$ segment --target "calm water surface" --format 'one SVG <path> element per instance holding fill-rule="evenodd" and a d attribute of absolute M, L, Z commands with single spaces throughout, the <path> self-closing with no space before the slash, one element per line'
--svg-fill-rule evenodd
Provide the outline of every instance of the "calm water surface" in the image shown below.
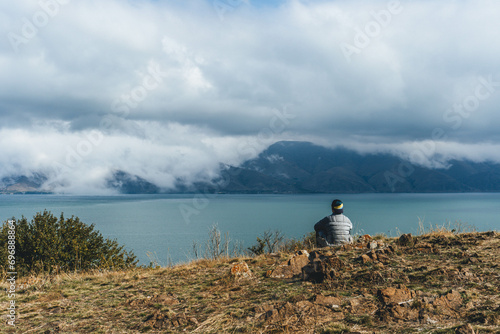
<path fill-rule="evenodd" d="M 344 212 L 354 223 L 354 233 L 370 234 L 383 233 L 394 237 L 402 233 L 419 233 L 419 220 L 427 227 L 437 224 L 441 225 L 450 223 L 452 227 L 457 223 L 461 226 L 472 226 L 481 231 L 500 229 L 500 194 L 469 193 L 464 194 L 394 194 L 302 195 L 213 195 L 209 197 L 189 195 L 138 195 L 104 196 L 12 195 L 0 195 L 0 219 L 4 221 L 13 217 L 19 218 L 23 216 L 30 218 L 37 212 L 47 209 L 57 216 L 62 212 L 67 216 L 75 215 L 88 224 L 93 223 L 104 236 L 115 239 L 137 255 L 141 264 L 148 264 L 150 260 L 146 252 L 154 253 L 161 265 L 186 261 L 193 257 L 193 241 L 202 246 L 207 239 L 209 229 L 216 223 L 222 233 L 228 233 L 230 239 L 238 242 L 245 248 L 255 244 L 256 237 L 268 230 L 281 230 L 287 237 L 298 238 L 313 230 L 313 225 L 328 213 L 331 200 L 339 197 L 345 204 Z"/>

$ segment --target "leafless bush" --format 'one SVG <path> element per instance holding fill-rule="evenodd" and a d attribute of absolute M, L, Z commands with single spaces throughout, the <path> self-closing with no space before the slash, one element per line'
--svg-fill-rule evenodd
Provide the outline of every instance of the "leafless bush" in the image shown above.
<path fill-rule="evenodd" d="M 229 236 L 227 232 L 225 233 L 223 239 L 216 223 L 209 229 L 209 237 L 206 244 L 206 257 L 212 259 L 217 259 L 221 257 L 229 257 L 229 245 L 230 241 Z"/>
<path fill-rule="evenodd" d="M 192 248 L 192 252 L 194 259 L 198 259 L 202 258 L 215 260 L 221 258 L 229 258 L 235 256 L 239 256 L 243 254 L 241 243 L 237 241 L 233 241 L 229 236 L 228 232 L 222 234 L 216 223 L 210 227 L 208 234 L 208 238 L 204 244 L 205 248 L 203 254 L 197 241 L 193 241 Z"/>

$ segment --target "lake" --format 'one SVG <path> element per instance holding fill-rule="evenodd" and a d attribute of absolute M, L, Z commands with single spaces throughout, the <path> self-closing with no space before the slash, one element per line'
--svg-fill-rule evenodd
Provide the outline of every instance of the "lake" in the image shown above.
<path fill-rule="evenodd" d="M 11 218 L 24 216 L 31 219 L 35 213 L 47 209 L 58 217 L 62 211 L 67 217 L 75 215 L 87 224 L 94 223 L 96 227 L 105 237 L 116 239 L 136 254 L 141 264 L 149 264 L 151 257 L 148 252 L 162 265 L 187 261 L 193 258 L 193 242 L 202 247 L 208 238 L 209 229 L 216 223 L 222 234 L 227 233 L 232 242 L 238 242 L 244 250 L 255 244 L 257 237 L 267 230 L 281 230 L 288 238 L 299 238 L 312 231 L 315 223 L 330 213 L 330 202 L 337 197 L 344 202 L 344 212 L 354 224 L 354 234 L 371 234 L 384 233 L 390 236 L 398 236 L 402 233 L 419 233 L 419 220 L 424 226 L 450 224 L 453 229 L 457 223 L 459 227 L 473 227 L 479 231 L 498 230 L 500 225 L 500 193 L 462 193 L 457 194 L 360 194 L 252 195 L 139 195 L 93 196 L 29 195 L 0 195 L 0 219 L 4 221 Z"/>

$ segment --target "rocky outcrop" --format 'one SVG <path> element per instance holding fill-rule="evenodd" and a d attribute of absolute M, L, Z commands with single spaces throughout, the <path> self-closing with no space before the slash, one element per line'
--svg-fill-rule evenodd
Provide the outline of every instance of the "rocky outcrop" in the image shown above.
<path fill-rule="evenodd" d="M 412 321 L 417 320 L 424 322 L 432 323 L 446 319 L 457 319 L 461 316 L 463 301 L 461 294 L 454 290 L 440 296 L 426 295 L 422 294 L 418 295 L 415 291 L 409 290 L 405 285 L 399 285 L 396 287 L 390 287 L 378 290 L 377 294 L 382 304 L 382 306 L 377 313 L 383 321 L 396 320 Z"/>
<path fill-rule="evenodd" d="M 385 323 L 419 323 L 425 325 L 432 325 L 463 320 L 494 326 L 500 322 L 500 318 L 490 309 L 476 310 L 474 304 L 463 299 L 468 295 L 465 290 L 454 288 L 457 283 L 483 285 L 488 289 L 495 289 L 495 284 L 485 282 L 478 270 L 485 261 L 479 252 L 469 250 L 471 245 L 476 245 L 482 241 L 497 237 L 495 231 L 471 235 L 435 234 L 423 237 L 406 234 L 394 240 L 375 240 L 368 235 L 361 236 L 354 244 L 312 250 L 307 257 L 304 251 L 297 253 L 287 262 L 275 269 L 270 277 L 280 278 L 291 277 L 298 278 L 298 268 L 302 267 L 301 279 L 317 284 L 323 284 L 322 289 L 333 291 L 356 291 L 355 295 L 345 298 L 329 295 L 317 294 L 309 300 L 316 307 L 322 306 L 334 312 L 337 317 L 341 313 L 350 317 L 361 317 L 357 320 L 369 316 Z M 293 306 L 274 305 L 268 314 L 268 319 L 282 319 Z M 437 293 L 435 289 L 422 289 L 422 287 L 449 287 L 445 293 Z M 446 264 L 448 259 L 457 262 L 458 266 L 437 265 L 438 261 Z M 421 287 L 413 290 L 403 284 Z M 443 258 L 436 258 L 436 254 L 448 254 Z M 473 327 L 462 326 L 461 332 Z M 491 246 L 483 249 L 495 249 Z"/>
<path fill-rule="evenodd" d="M 330 251 L 319 250 L 311 252 L 308 263 L 302 269 L 302 276 L 303 280 L 314 281 L 312 282 L 320 283 L 327 279 L 332 279 L 339 275 L 339 271 L 343 269 L 345 265 L 335 254 Z"/>
<path fill-rule="evenodd" d="M 372 249 L 359 257 L 359 259 L 363 264 L 372 263 L 380 263 L 384 264 L 388 263 L 389 259 L 389 256 L 394 253 L 395 250 L 393 246 L 387 246 L 389 247 L 378 249 Z"/>
<path fill-rule="evenodd" d="M 302 273 L 302 268 L 309 263 L 309 254 L 306 250 L 302 250 L 297 252 L 286 262 L 281 264 L 273 270 L 268 271 L 267 276 L 271 278 L 288 278 L 299 277 Z"/>
<path fill-rule="evenodd" d="M 436 312 L 438 314 L 452 318 L 457 318 L 460 314 L 460 308 L 463 304 L 463 300 L 461 294 L 455 290 L 451 290 L 451 291 L 436 298 L 431 304 Z"/>

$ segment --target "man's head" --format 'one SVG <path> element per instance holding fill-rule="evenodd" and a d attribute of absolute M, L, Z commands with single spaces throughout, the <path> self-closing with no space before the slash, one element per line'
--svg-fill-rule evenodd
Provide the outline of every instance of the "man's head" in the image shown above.
<path fill-rule="evenodd" d="M 343 202 L 341 200 L 337 199 L 336 199 L 332 202 L 331 206 L 332 208 L 332 212 L 335 214 L 339 214 L 343 213 Z"/>

